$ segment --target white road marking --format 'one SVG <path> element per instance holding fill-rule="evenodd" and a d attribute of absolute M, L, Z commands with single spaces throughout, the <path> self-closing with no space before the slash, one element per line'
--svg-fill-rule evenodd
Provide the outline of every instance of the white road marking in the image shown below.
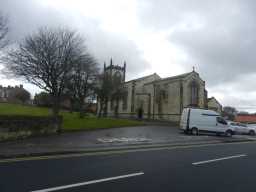
<path fill-rule="evenodd" d="M 122 142 L 140 142 L 151 141 L 151 139 L 145 138 L 144 137 L 138 138 L 139 137 L 133 138 L 129 138 L 123 137 L 121 138 L 99 138 L 96 140 L 103 143 L 107 143 Z"/>
<path fill-rule="evenodd" d="M 202 164 L 209 163 L 217 161 L 225 160 L 235 158 L 244 157 L 248 155 L 244 154 L 241 154 L 239 155 L 229 156 L 221 158 L 214 159 L 210 160 L 201 161 L 192 163 L 194 165 L 198 165 Z"/>
<path fill-rule="evenodd" d="M 61 190 L 75 187 L 87 185 L 97 183 L 108 181 L 121 179 L 124 178 L 132 177 L 141 175 L 145 174 L 142 172 L 138 172 L 136 173 L 124 175 L 113 177 L 106 178 L 102 179 L 95 180 L 84 182 L 73 184 L 62 186 L 61 186 L 50 188 L 40 190 L 30 191 L 33 192 L 48 192 Z"/>

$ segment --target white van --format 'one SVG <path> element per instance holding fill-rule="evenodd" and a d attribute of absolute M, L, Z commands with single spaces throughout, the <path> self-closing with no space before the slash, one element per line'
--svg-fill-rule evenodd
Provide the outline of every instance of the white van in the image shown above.
<path fill-rule="evenodd" d="M 215 112 L 215 111 L 203 109 L 193 108 L 184 108 L 181 117 L 180 123 L 180 127 L 184 132 L 189 134 L 198 135 L 199 132 L 210 132 L 218 134 L 223 134 L 227 136 L 232 136 L 234 132 L 233 128 L 229 126 L 225 119 L 222 118 L 219 113 Z"/>

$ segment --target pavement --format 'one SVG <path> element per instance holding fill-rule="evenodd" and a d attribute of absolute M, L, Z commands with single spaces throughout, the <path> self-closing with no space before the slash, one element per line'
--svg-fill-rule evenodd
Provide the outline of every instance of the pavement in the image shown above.
<path fill-rule="evenodd" d="M 106 151 L 113 150 L 155 147 L 166 146 L 171 146 L 194 145 L 209 143 L 237 142 L 246 141 L 252 141 L 256 139 L 256 137 L 242 136 L 234 136 L 230 138 L 212 135 L 206 135 L 192 136 L 183 134 L 179 128 L 174 126 L 154 125 L 145 125 L 147 126 L 129 127 L 97 130 L 93 131 L 66 133 L 44 137 L 39 137 L 9 142 L 0 143 L 0 158 L 8 158 L 30 156 L 59 154 L 76 153 L 98 151 Z"/>
<path fill-rule="evenodd" d="M 52 191 L 63 192 L 79 192 L 83 191 L 90 192 L 131 192 L 129 191 L 138 192 L 144 191 L 151 192 L 159 191 L 164 192 L 185 192 L 189 191 L 196 192 L 255 192 L 255 182 L 256 174 L 255 170 L 256 154 L 256 142 L 246 142 L 242 143 L 237 142 L 233 143 L 224 143 L 195 146 L 178 147 L 174 147 L 154 149 L 148 149 L 144 151 L 134 151 L 114 153 L 110 152 L 103 154 L 102 153 L 86 154 L 78 156 L 71 155 L 67 156 L 57 156 L 53 159 L 49 158 L 45 159 L 17 159 L 17 161 L 0 161 L 0 192 L 48 192 Z"/>

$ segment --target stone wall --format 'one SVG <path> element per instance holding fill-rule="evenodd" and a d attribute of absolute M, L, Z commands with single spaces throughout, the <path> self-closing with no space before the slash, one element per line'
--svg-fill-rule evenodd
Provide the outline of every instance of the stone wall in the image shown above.
<path fill-rule="evenodd" d="M 192 72 L 185 75 L 174 78 L 168 78 L 160 79 L 160 77 L 154 74 L 146 77 L 130 81 L 125 83 L 125 86 L 128 93 L 127 98 L 127 109 L 122 109 L 122 100 L 119 101 L 119 108 L 118 113 L 119 117 L 128 118 L 137 118 L 138 114 L 138 111 L 141 107 L 143 110 L 143 119 L 152 119 L 154 120 L 179 122 L 182 111 L 184 107 L 191 106 L 191 83 L 194 82 L 196 83 L 198 91 L 198 107 L 204 108 L 206 104 L 205 99 L 205 82 L 200 78 L 198 73 Z M 109 101 L 108 110 L 108 116 L 115 116 L 114 110 L 111 110 L 110 103 Z"/>
<path fill-rule="evenodd" d="M 214 110 L 219 113 L 221 113 L 222 109 L 222 106 L 217 102 L 215 98 L 214 99 L 210 99 L 208 102 L 208 109 Z"/>
<path fill-rule="evenodd" d="M 125 86 L 128 92 L 127 99 L 127 109 L 123 109 L 122 106 L 123 102 L 121 99 L 119 102 L 119 108 L 118 113 L 120 114 L 124 114 L 125 116 L 130 116 L 128 115 L 129 113 L 131 118 L 132 117 L 134 116 L 134 113 L 137 114 L 137 111 L 140 106 L 140 104 L 142 101 L 144 106 L 145 104 L 145 110 L 147 114 L 148 108 L 148 104 L 149 96 L 145 95 L 137 95 L 145 92 L 144 87 L 145 84 L 156 80 L 160 78 L 158 75 L 155 74 L 151 75 L 150 75 L 144 78 L 141 78 L 134 80 L 126 82 L 125 82 L 124 86 Z M 114 116 L 115 111 L 113 110 L 111 110 L 111 103 L 109 100 L 108 105 L 108 116 Z M 132 95 L 133 91 L 132 91 L 134 88 L 134 95 Z M 132 102 L 134 107 L 133 108 L 133 112 L 132 109 Z M 152 93 L 151 96 L 152 97 L 153 96 Z"/>
<path fill-rule="evenodd" d="M 1 115 L 0 118 L 0 141 L 17 139 L 24 138 L 37 135 L 44 135 L 53 134 L 61 131 L 62 119 L 61 115 L 57 118 L 44 116 L 29 116 Z"/>

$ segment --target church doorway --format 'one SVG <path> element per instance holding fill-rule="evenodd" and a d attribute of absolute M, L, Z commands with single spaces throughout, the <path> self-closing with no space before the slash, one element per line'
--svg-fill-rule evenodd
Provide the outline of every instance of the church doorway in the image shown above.
<path fill-rule="evenodd" d="M 138 119 L 143 119 L 143 114 L 144 112 L 142 107 L 141 106 L 138 110 L 138 111 L 137 115 Z"/>

